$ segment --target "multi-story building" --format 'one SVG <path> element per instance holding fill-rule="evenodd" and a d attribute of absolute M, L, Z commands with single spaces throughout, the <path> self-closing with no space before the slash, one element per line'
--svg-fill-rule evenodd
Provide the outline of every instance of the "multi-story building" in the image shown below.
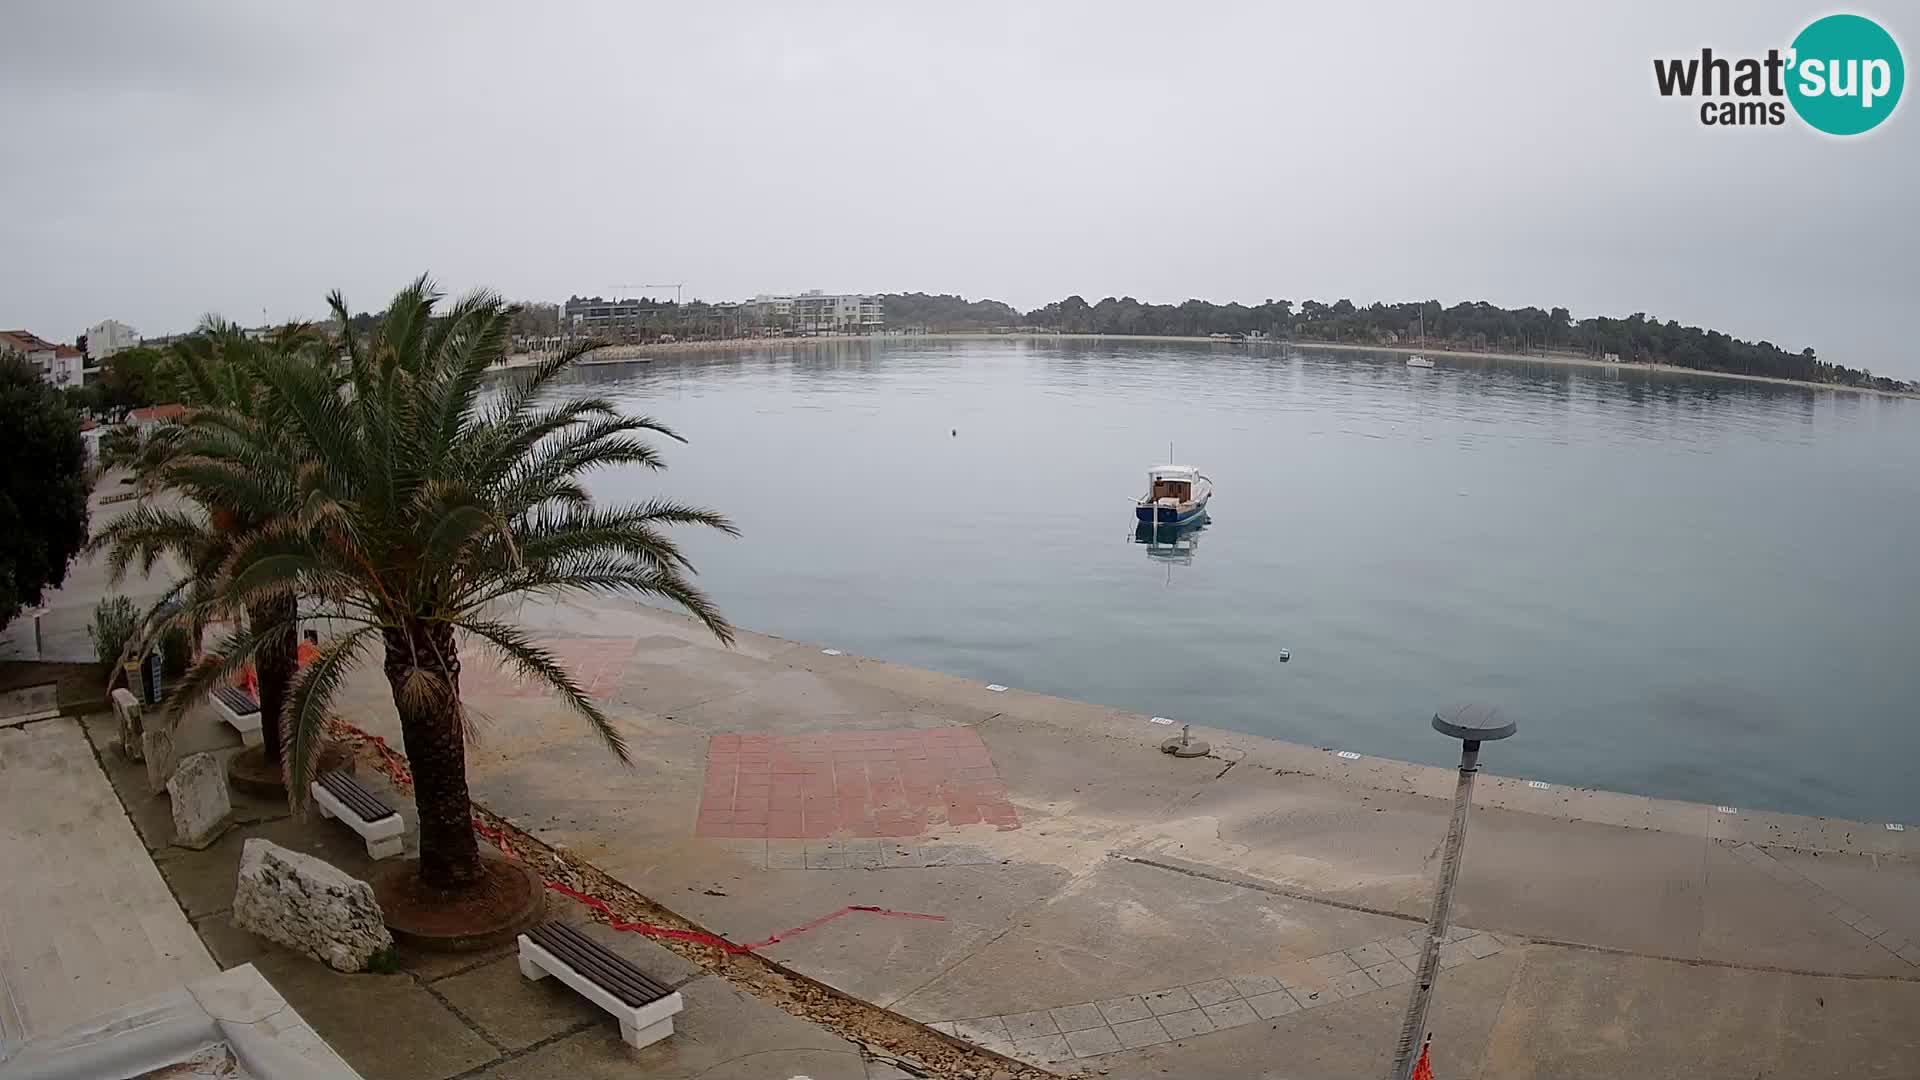
<path fill-rule="evenodd" d="M 85 354 L 78 348 L 62 345 L 56 346 L 50 369 L 43 377 L 54 386 L 63 388 L 84 386 L 87 371 Z"/>
<path fill-rule="evenodd" d="M 639 334 L 648 323 L 665 318 L 671 313 L 673 305 L 646 298 L 609 300 L 598 297 L 583 298 L 575 296 L 568 299 L 562 309 L 562 328 L 570 333 L 613 340 L 630 338 Z"/>
<path fill-rule="evenodd" d="M 0 331 L 0 353 L 15 352 L 19 354 L 31 364 L 44 380 L 49 377 L 57 346 L 26 330 Z"/>
<path fill-rule="evenodd" d="M 85 365 L 85 354 L 75 347 L 51 343 L 26 330 L 0 331 L 0 352 L 17 352 L 26 359 L 42 380 L 56 387 L 78 387 L 83 385 L 89 369 Z"/>
<path fill-rule="evenodd" d="M 784 325 L 798 332 L 873 333 L 883 329 L 885 321 L 882 301 L 878 296 L 859 294 L 826 294 L 819 290 L 810 290 L 796 295 L 761 294 L 739 305 L 744 311 L 764 323 Z"/>
<path fill-rule="evenodd" d="M 88 359 L 96 364 L 119 351 L 139 345 L 142 341 L 133 327 L 114 319 L 107 319 L 89 328 L 86 337 L 86 351 Z"/>

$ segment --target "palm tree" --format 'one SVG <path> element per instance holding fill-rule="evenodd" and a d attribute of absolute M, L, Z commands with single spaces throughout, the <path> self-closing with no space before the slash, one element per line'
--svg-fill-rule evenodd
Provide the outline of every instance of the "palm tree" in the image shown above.
<path fill-rule="evenodd" d="M 238 538 L 295 511 L 293 476 L 302 450 L 288 438 L 274 402 L 249 376 L 267 351 L 324 370 L 323 336 L 308 324 L 288 324 L 264 342 L 252 340 L 236 325 L 209 316 L 195 333 L 173 344 L 169 359 L 189 405 L 220 415 L 194 429 L 182 424 L 158 428 L 127 460 L 142 495 L 168 490 L 186 496 L 188 506 L 164 509 L 146 500 L 95 535 L 89 549 L 109 548 L 109 571 L 116 583 L 136 559 L 146 574 L 163 557 L 171 555 L 185 566 L 186 574 L 145 614 L 136 649 L 172 626 L 183 625 L 197 642 L 204 621 L 220 612 L 210 602 L 210 590 Z M 269 776 L 281 773 L 283 731 L 281 718 L 294 673 L 297 648 L 297 597 L 288 594 L 259 597 L 245 605 L 244 612 L 258 643 L 254 651 L 261 711 L 262 756 Z M 236 448 L 270 449 L 280 460 L 277 469 L 258 469 L 256 461 L 235 459 Z"/>
<path fill-rule="evenodd" d="M 446 899 L 482 890 L 486 871 L 473 834 L 464 756 L 466 719 L 459 688 L 462 646 L 484 648 L 521 674 L 546 681 L 622 762 L 629 760 L 624 739 L 553 653 L 532 641 L 504 612 L 512 599 L 589 592 L 664 599 L 688 610 L 724 643 L 733 640 L 731 626 L 690 580 L 691 564 L 662 528 L 686 523 L 737 534 L 731 522 L 714 512 L 659 499 L 635 506 L 599 507 L 581 483 L 588 471 L 615 466 L 664 467 L 645 435 L 680 438 L 657 420 L 622 415 L 610 400 L 590 395 L 551 401 L 556 380 L 590 348 L 584 345 L 507 375 L 494 393 L 484 377 L 504 355 L 513 310 L 490 292 L 471 293 L 440 315 L 433 286 L 424 276 L 398 294 L 370 335 L 355 332 L 340 294 L 328 298 L 343 330 L 344 384 L 313 366 L 267 350 L 248 357 L 251 374 L 284 417 L 284 437 L 302 447 L 302 459 L 290 468 L 272 434 L 220 409 L 197 412 L 185 425 L 190 440 L 230 441 L 236 461 L 294 487 L 298 514 L 252 529 L 238 539 L 222 568 L 214 604 L 249 604 L 291 595 L 311 596 L 343 631 L 327 641 L 294 682 L 286 716 L 288 788 L 304 792 L 327 704 L 352 666 L 378 642 L 413 777 L 420 832 L 418 882 Z M 182 681 L 185 697 L 201 694 L 263 645 L 258 635 L 243 630 L 229 637 Z"/>

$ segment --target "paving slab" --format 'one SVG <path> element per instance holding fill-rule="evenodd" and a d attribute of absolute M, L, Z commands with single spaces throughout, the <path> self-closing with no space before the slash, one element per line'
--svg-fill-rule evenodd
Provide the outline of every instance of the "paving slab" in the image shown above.
<path fill-rule="evenodd" d="M 906 1014 L 941 1019 L 1004 1011 L 1009 1003 L 1048 1008 L 1105 1000 L 1122 991 L 1145 994 L 1242 975 L 1263 974 L 1291 961 L 1305 962 L 1319 954 L 1405 931 L 1405 922 L 1302 902 L 1136 863 L 1112 861 L 1079 878 L 1053 898 L 1022 914 L 1009 931 L 896 1003 Z M 1199 1007 L 1183 989 L 1177 1002 L 1147 1002 L 1147 1014 Z"/>
<path fill-rule="evenodd" d="M 789 1080 L 798 1075 L 820 1080 L 867 1080 L 869 1073 L 857 1046 L 737 990 L 716 976 L 705 976 L 680 989 L 687 1007 L 675 1020 L 675 1035 L 637 1052 L 625 1046 L 613 1019 L 495 1066 L 478 1075 L 493 1080 L 596 1080 L 642 1076 L 658 1080 Z"/>
<path fill-rule="evenodd" d="M 497 1059 L 501 1052 L 410 974 L 343 974 L 277 946 L 250 961 L 333 1049 L 368 1080 L 435 1080 L 460 1075 Z"/>
<path fill-rule="evenodd" d="M 1767 848 L 1766 854 L 1830 897 L 1864 913 L 1909 941 L 1920 941 L 1920 905 L 1914 898 L 1920 895 L 1920 862 L 1874 855 L 1805 852 L 1782 848 Z"/>
<path fill-rule="evenodd" d="M 1406 1000 L 1403 989 L 1382 990 L 1305 1010 L 1278 1010 L 1259 1014 L 1255 1021 L 1099 1059 L 1093 1063 L 1115 1078 L 1182 1078 L 1230 1080 L 1259 1077 L 1280 1080 L 1375 1080 L 1386 1073 Z M 1435 1040 L 1433 1060 L 1436 1077 L 1474 1077 L 1488 1032 L 1493 1028 L 1520 960 L 1517 954 L 1505 954 L 1467 966 L 1437 987 L 1429 1017 Z"/>
<path fill-rule="evenodd" d="M 1904 1078 L 1913 1076 L 1920 1053 L 1920 982 L 1793 975 L 1536 946 L 1524 950 L 1525 964 L 1515 976 L 1478 1075 L 1486 1080 L 1546 1080 L 1564 1077 L 1630 1076 L 1650 1080 L 1687 1080 L 1698 1077 L 1797 1077 Z"/>
<path fill-rule="evenodd" d="M 88 1018 L 217 973 L 217 967 L 173 899 L 100 767 L 78 721 L 57 717 L 0 731 L 0 884 L 0 1003 L 0 1038 L 17 1039 L 57 1033 Z"/>
<path fill-rule="evenodd" d="M 528 980 L 520 971 L 517 957 L 509 954 L 468 972 L 444 978 L 432 984 L 434 993 L 499 1046 L 510 1052 L 579 1028 L 608 1014 L 556 979 Z"/>

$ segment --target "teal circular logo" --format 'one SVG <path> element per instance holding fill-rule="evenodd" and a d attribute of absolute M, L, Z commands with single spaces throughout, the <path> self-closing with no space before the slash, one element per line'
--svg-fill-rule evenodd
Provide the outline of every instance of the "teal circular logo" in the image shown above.
<path fill-rule="evenodd" d="M 1899 47 L 1890 34 L 1874 21 L 1851 13 L 1824 17 L 1808 25 L 1793 41 L 1788 96 L 1795 111 L 1807 124 L 1824 133 L 1846 136 L 1867 132 L 1884 121 L 1897 106 L 1904 84 L 1904 67 Z"/>

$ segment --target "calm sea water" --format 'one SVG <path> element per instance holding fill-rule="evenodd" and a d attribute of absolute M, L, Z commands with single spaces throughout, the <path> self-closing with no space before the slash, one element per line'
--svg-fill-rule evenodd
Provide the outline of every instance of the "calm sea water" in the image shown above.
<path fill-rule="evenodd" d="M 1426 724 L 1436 707 L 1464 700 L 1498 705 L 1520 721 L 1521 736 L 1490 749 L 1489 767 L 1504 774 L 1715 803 L 1887 821 L 1920 821 L 1913 771 L 1920 758 L 1920 403 L 1638 372 L 1470 360 L 1417 371 L 1390 354 L 1138 344 L 972 342 L 834 345 L 584 370 L 579 382 L 676 426 L 692 442 L 671 448 L 669 473 L 601 475 L 603 497 L 675 496 L 725 510 L 744 527 L 743 539 L 686 535 L 705 584 L 739 625 L 969 677 L 1332 748 L 1446 765 L 1458 749 Z M 1170 442 L 1217 483 L 1210 523 L 1178 551 L 1137 543 L 1130 505 Z"/>

